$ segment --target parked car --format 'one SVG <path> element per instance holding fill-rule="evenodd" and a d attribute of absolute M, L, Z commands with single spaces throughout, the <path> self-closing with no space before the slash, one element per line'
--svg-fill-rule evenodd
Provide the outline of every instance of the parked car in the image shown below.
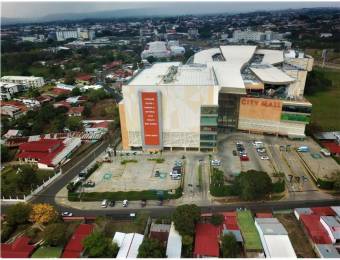
<path fill-rule="evenodd" d="M 90 180 L 88 181 L 84 184 L 84 187 L 95 187 L 95 182 L 94 182 Z"/>
<path fill-rule="evenodd" d="M 212 166 L 220 166 L 221 165 L 221 161 L 219 160 L 212 160 L 211 163 Z"/>
<path fill-rule="evenodd" d="M 249 157 L 246 155 L 241 155 L 240 158 L 241 161 L 249 161 Z"/>
<path fill-rule="evenodd" d="M 109 204 L 110 207 L 114 207 L 115 205 L 115 201 L 113 200 L 111 200 Z"/>
<path fill-rule="evenodd" d="M 62 217 L 69 217 L 73 216 L 73 213 L 69 212 L 62 212 L 61 216 L 62 214 Z"/>
<path fill-rule="evenodd" d="M 177 176 L 181 177 L 181 173 L 175 170 L 173 171 L 171 171 L 169 175 L 171 176 L 169 177 L 179 177 Z"/>
<path fill-rule="evenodd" d="M 156 169 L 154 176 L 156 177 L 160 177 L 160 172 L 157 170 Z"/>
<path fill-rule="evenodd" d="M 269 157 L 267 156 L 261 156 L 260 159 L 263 160 L 269 160 Z"/>
<path fill-rule="evenodd" d="M 128 200 L 124 200 L 122 205 L 124 206 L 122 207 L 127 207 L 128 205 Z"/>
<path fill-rule="evenodd" d="M 263 148 L 258 148 L 256 149 L 258 153 L 264 153 L 267 151 Z"/>
<path fill-rule="evenodd" d="M 307 146 L 301 146 L 297 148 L 297 151 L 300 152 L 309 152 L 309 147 Z"/>
<path fill-rule="evenodd" d="M 147 203 L 145 199 L 141 200 L 141 207 L 145 207 Z"/>
<path fill-rule="evenodd" d="M 233 156 L 237 156 L 237 151 L 235 150 L 233 150 L 232 154 L 233 152 Z"/>
<path fill-rule="evenodd" d="M 320 154 L 321 153 L 326 157 L 332 156 L 330 155 L 332 154 L 328 151 L 330 150 L 328 150 L 324 148 L 320 150 Z"/>
<path fill-rule="evenodd" d="M 109 203 L 107 199 L 104 199 L 101 204 L 102 209 L 103 208 L 107 208 L 108 204 Z"/>

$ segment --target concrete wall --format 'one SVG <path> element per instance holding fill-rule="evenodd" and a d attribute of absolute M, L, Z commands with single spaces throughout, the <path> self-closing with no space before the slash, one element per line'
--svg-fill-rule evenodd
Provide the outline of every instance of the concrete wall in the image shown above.
<path fill-rule="evenodd" d="M 200 143 L 200 110 L 202 105 L 218 105 L 218 87 L 214 86 L 178 86 L 168 85 L 166 86 L 123 86 L 122 90 L 124 99 L 123 100 L 125 114 L 128 144 L 130 146 L 142 146 L 142 135 L 140 119 L 140 112 L 138 96 L 138 91 L 161 91 L 161 108 L 162 114 L 160 119 L 163 129 L 163 147 L 199 147 Z"/>

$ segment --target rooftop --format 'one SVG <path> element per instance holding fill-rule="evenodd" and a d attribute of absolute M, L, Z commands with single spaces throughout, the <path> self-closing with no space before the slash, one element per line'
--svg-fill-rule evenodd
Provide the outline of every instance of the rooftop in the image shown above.
<path fill-rule="evenodd" d="M 195 246 L 194 251 L 194 255 L 198 257 L 198 256 L 219 257 L 219 247 L 218 240 L 219 232 L 219 228 L 209 223 L 203 224 L 205 223 L 200 223 L 196 225 Z"/>
<path fill-rule="evenodd" d="M 31 239 L 25 236 L 20 236 L 22 237 L 17 237 L 14 242 L 8 244 L 6 243 L 1 243 L 1 251 L 0 253 L 2 258 L 29 258 L 34 249 L 34 245 L 29 245 L 30 240 Z"/>
<path fill-rule="evenodd" d="M 73 234 L 71 238 L 66 246 L 62 255 L 62 258 L 78 258 L 80 257 L 83 250 L 83 244 L 82 242 L 87 236 L 91 234 L 93 230 L 93 226 L 89 224 L 80 224 Z"/>
<path fill-rule="evenodd" d="M 251 65 L 250 70 L 264 83 L 275 85 L 286 85 L 296 80 L 292 78 L 285 73 L 281 70 L 271 65 L 267 64 L 260 64 L 256 65 Z"/>

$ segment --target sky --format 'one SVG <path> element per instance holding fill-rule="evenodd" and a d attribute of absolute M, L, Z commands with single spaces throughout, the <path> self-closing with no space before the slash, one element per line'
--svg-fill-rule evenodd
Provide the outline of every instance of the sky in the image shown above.
<path fill-rule="evenodd" d="M 186 10 L 192 14 L 210 13 L 233 12 L 246 12 L 260 10 L 275 10 L 291 8 L 324 7 L 340 7 L 340 2 L 253 2 L 182 2 L 144 2 L 140 1 L 134 2 L 108 2 L 110 1 L 100 2 L 91 1 L 83 2 L 60 1 L 48 2 L 32 2 L 28 1 L 22 2 L 13 2 L 1 1 L 1 13 L 3 17 L 12 18 L 36 18 L 46 16 L 51 14 L 74 13 L 84 13 L 100 11 L 107 11 L 123 9 L 133 9 L 153 7 L 164 9 L 165 14 L 171 10 L 171 14 L 177 10 Z"/>

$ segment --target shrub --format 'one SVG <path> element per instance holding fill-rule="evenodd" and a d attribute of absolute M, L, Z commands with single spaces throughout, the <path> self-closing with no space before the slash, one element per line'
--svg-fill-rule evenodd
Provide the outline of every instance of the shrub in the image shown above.
<path fill-rule="evenodd" d="M 281 181 L 278 181 L 274 183 L 273 184 L 272 188 L 272 192 L 276 193 L 280 193 L 285 191 L 285 181 L 283 180 L 279 180 Z"/>
<path fill-rule="evenodd" d="M 329 181 L 318 178 L 317 180 L 318 186 L 322 189 L 330 190 L 333 189 L 334 183 L 333 181 Z"/>
<path fill-rule="evenodd" d="M 2 225 L 1 232 L 1 242 L 3 243 L 7 241 L 10 237 L 14 231 L 15 229 L 15 227 L 7 224 L 3 224 L 5 225 Z"/>
<path fill-rule="evenodd" d="M 137 163 L 138 161 L 134 159 L 132 159 L 126 160 L 128 159 L 121 161 L 121 164 L 124 165 L 128 163 Z"/>

